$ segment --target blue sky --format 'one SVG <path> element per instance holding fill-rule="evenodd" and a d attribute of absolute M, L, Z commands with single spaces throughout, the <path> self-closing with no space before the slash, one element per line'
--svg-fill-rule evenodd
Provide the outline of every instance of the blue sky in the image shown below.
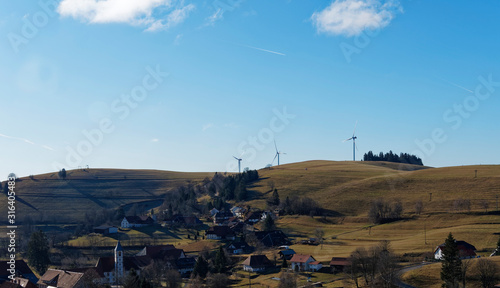
<path fill-rule="evenodd" d="M 500 42 L 498 17 L 499 1 L 384 1 L 374 0 L 296 1 L 222 0 L 218 1 L 132 0 L 43 0 L 39 1 L 1 1 L 0 7 L 0 86 L 2 105 L 0 116 L 0 178 L 4 179 L 11 171 L 23 176 L 88 165 L 92 168 L 132 168 L 186 171 L 237 171 L 236 155 L 243 158 L 242 167 L 261 168 L 272 162 L 275 154 L 274 139 L 282 152 L 281 163 L 320 159 L 341 161 L 352 160 L 352 144 L 343 140 L 350 137 L 357 121 L 357 161 L 369 150 L 413 153 L 422 157 L 426 165 L 438 167 L 477 164 L 499 164 L 500 155 L 495 152 L 499 142 L 500 98 Z"/>

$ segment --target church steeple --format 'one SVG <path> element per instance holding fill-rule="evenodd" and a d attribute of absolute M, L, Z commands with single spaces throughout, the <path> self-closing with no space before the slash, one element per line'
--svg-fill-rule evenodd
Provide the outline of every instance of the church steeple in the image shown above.
<path fill-rule="evenodd" d="M 116 246 L 114 250 L 114 257 L 115 271 L 116 282 L 119 282 L 124 276 L 123 257 L 123 249 L 120 243 L 120 241 L 118 241 Z"/>

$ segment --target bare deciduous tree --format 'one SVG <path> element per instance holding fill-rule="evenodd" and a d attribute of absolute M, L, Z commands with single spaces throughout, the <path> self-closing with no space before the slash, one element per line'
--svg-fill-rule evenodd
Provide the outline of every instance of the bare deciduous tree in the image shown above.
<path fill-rule="evenodd" d="M 498 272 L 499 268 L 497 264 L 494 262 L 488 259 L 484 258 L 481 258 L 476 261 L 475 270 L 483 288 L 487 288 L 494 287 L 496 283 L 498 276 Z"/>

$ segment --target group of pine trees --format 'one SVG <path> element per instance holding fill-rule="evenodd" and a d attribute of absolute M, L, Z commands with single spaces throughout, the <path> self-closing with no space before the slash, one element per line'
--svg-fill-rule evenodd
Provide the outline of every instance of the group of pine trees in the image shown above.
<path fill-rule="evenodd" d="M 400 153 L 399 155 L 390 151 L 387 153 L 380 152 L 378 155 L 373 153 L 372 151 L 368 151 L 370 152 L 364 154 L 363 159 L 363 161 L 383 161 L 399 163 L 411 164 L 423 166 L 423 164 L 422 159 L 415 155 L 413 155 L 406 153 Z"/>

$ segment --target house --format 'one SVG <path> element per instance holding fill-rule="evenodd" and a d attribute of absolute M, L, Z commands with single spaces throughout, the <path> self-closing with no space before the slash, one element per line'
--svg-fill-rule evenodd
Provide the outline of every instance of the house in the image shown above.
<path fill-rule="evenodd" d="M 351 264 L 349 263 L 351 263 L 349 258 L 341 257 L 332 257 L 331 261 L 330 261 L 329 265 L 333 273 L 341 272 L 345 271 L 345 268 Z"/>
<path fill-rule="evenodd" d="M 260 212 L 254 211 L 255 212 L 250 212 L 246 214 L 244 222 L 247 224 L 252 225 L 259 222 L 261 219 L 262 215 Z"/>
<path fill-rule="evenodd" d="M 210 210 L 210 216 L 213 217 L 217 212 L 218 214 L 219 210 L 215 208 L 214 208 Z"/>
<path fill-rule="evenodd" d="M 459 252 L 460 259 L 465 259 L 474 258 L 477 256 L 475 252 L 476 248 L 472 245 L 464 241 L 455 241 L 457 245 Z M 437 246 L 434 252 L 434 258 L 437 260 L 442 260 L 444 255 L 443 254 L 443 250 L 445 246 L 445 243 L 442 244 L 438 246 Z"/>
<path fill-rule="evenodd" d="M 177 269 L 181 274 L 185 274 L 189 272 L 193 271 L 195 262 L 194 258 L 185 260 L 187 258 L 183 250 L 175 248 L 173 245 L 165 245 L 145 246 L 140 252 L 133 256 L 124 256 L 124 251 L 119 240 L 114 250 L 114 256 L 106 257 L 100 257 L 96 265 L 95 269 L 101 279 L 101 283 L 106 284 L 120 283 L 121 281 L 128 273 L 133 268 L 139 276 L 143 269 L 151 265 L 156 261 L 163 261 L 166 266 L 170 269 Z"/>
<path fill-rule="evenodd" d="M 266 211 L 261 214 L 261 219 L 259 219 L 263 221 L 268 217 L 272 217 L 273 219 L 277 216 L 272 212 L 270 211 Z"/>
<path fill-rule="evenodd" d="M 309 263 L 309 267 L 310 271 L 314 271 L 315 272 L 323 268 L 322 264 L 318 261 L 314 261 Z"/>
<path fill-rule="evenodd" d="M 84 288 L 83 277 L 84 273 L 79 272 L 75 272 L 63 270 L 53 269 L 48 269 L 41 277 L 37 283 L 39 288 Z"/>
<path fill-rule="evenodd" d="M 244 272 L 245 271 L 254 272 L 261 272 L 273 266 L 272 262 L 264 255 L 251 255 L 242 263 Z"/>
<path fill-rule="evenodd" d="M 255 232 L 255 235 L 258 240 L 261 241 L 264 246 L 269 247 L 273 247 L 286 245 L 290 245 L 290 242 L 285 234 L 280 230 L 274 230 L 270 231 L 259 231 Z"/>
<path fill-rule="evenodd" d="M 213 226 L 206 230 L 206 238 L 208 239 L 221 240 L 235 240 L 235 235 L 233 231 L 231 230 L 229 226 Z"/>
<path fill-rule="evenodd" d="M 196 265 L 196 259 L 193 257 L 183 257 L 185 258 L 180 258 L 175 261 L 175 267 L 173 268 L 177 269 L 181 276 L 185 277 L 189 277 L 189 276 L 194 269 L 195 263 Z"/>
<path fill-rule="evenodd" d="M 139 276 L 141 270 L 151 264 L 152 259 L 147 256 L 134 256 L 130 257 L 124 256 L 124 251 L 119 240 L 114 250 L 114 256 L 104 257 L 100 257 L 95 267 L 97 272 L 101 278 L 101 283 L 107 283 L 111 284 L 116 283 L 120 283 L 121 281 L 127 274 L 133 268 Z"/>
<path fill-rule="evenodd" d="M 139 257 L 142 256 L 146 256 L 154 260 L 161 260 L 165 261 L 176 260 L 186 257 L 184 250 L 175 248 L 173 245 L 156 245 L 152 246 L 147 246 L 143 248 L 140 252 L 135 255 Z"/>
<path fill-rule="evenodd" d="M 25 278 L 29 280 L 34 283 L 38 283 L 38 279 L 36 276 L 24 260 L 15 260 L 15 271 L 14 276 L 19 277 Z M 5 281 L 9 282 L 11 279 L 7 278 L 11 275 L 10 266 L 10 264 L 6 261 L 0 261 L 0 283 L 7 282 Z"/>
<path fill-rule="evenodd" d="M 149 226 L 154 224 L 154 219 L 149 216 L 125 216 L 121 223 L 121 227 L 124 228 L 131 228 L 138 227 Z"/>
<path fill-rule="evenodd" d="M 94 233 L 103 234 L 101 235 L 113 234 L 118 232 L 118 227 L 107 225 L 102 225 L 93 228 Z"/>
<path fill-rule="evenodd" d="M 37 288 L 36 284 L 34 283 L 28 279 L 24 278 L 17 277 L 11 282 L 14 283 L 19 288 L 19 287 L 26 288 Z M 1 285 L 0 287 L 2 287 Z"/>
<path fill-rule="evenodd" d="M 286 249 L 278 252 L 280 259 L 284 259 L 289 260 L 297 253 L 292 249 Z"/>
<path fill-rule="evenodd" d="M 231 207 L 231 211 L 234 216 L 239 218 L 243 218 L 245 213 L 246 209 L 245 209 L 241 207 L 236 206 L 232 208 Z"/>
<path fill-rule="evenodd" d="M 230 212 L 226 211 L 218 211 L 213 217 L 213 221 L 214 225 L 221 225 L 229 220 L 234 215 Z"/>
<path fill-rule="evenodd" d="M 252 247 L 248 245 L 245 241 L 234 241 L 227 245 L 226 249 L 229 254 L 237 255 L 246 253 L 250 252 L 250 251 Z"/>
<path fill-rule="evenodd" d="M 311 255 L 299 254 L 294 254 L 290 261 L 292 269 L 295 271 L 313 271 L 310 265 L 311 262 L 316 262 L 316 261 Z"/>

